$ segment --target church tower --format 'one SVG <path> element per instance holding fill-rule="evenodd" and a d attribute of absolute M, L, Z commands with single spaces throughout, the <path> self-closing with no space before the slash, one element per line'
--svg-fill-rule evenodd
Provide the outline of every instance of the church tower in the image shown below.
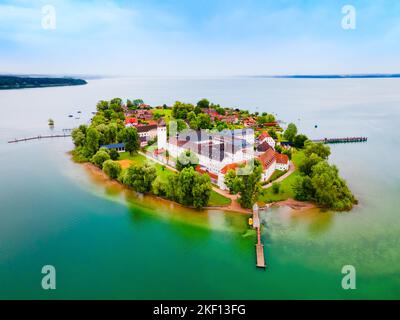
<path fill-rule="evenodd" d="M 162 119 L 161 119 L 158 124 L 157 129 L 157 139 L 158 149 L 162 149 L 167 150 L 167 128 L 164 120 Z"/>

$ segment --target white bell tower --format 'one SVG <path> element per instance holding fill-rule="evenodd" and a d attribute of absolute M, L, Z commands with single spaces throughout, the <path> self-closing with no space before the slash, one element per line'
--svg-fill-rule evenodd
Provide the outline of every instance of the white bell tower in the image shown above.
<path fill-rule="evenodd" d="M 167 150 L 167 128 L 165 123 L 164 120 L 162 120 L 158 123 L 157 132 L 157 141 L 158 149 L 162 149 Z"/>

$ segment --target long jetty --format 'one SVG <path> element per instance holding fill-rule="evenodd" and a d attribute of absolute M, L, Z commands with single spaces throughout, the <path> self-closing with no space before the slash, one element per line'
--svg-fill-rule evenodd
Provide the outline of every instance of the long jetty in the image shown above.
<path fill-rule="evenodd" d="M 44 139 L 59 138 L 70 137 L 71 135 L 72 134 L 68 134 L 64 133 L 65 134 L 46 135 L 40 135 L 31 137 L 23 138 L 16 139 L 8 141 L 8 143 L 15 143 L 27 141 Z"/>
<path fill-rule="evenodd" d="M 339 143 L 348 143 L 367 142 L 369 138 L 365 137 L 345 137 L 343 138 L 328 138 L 313 140 L 311 141 L 318 143 L 332 144 Z"/>
<path fill-rule="evenodd" d="M 256 267 L 265 269 L 266 267 L 265 259 L 264 254 L 264 245 L 262 244 L 261 237 L 261 232 L 260 230 L 261 226 L 259 216 L 259 209 L 257 205 L 253 205 L 253 226 L 257 231 L 257 242 L 255 246 L 256 246 Z"/>

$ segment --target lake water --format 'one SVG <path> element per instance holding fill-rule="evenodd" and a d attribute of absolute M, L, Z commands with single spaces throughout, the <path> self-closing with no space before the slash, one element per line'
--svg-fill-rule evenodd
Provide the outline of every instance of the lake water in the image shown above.
<path fill-rule="evenodd" d="M 289 299 L 333 298 L 338 299 L 400 299 L 400 172 L 399 167 L 400 79 L 236 79 L 124 78 L 93 80 L 87 86 L 0 91 L 0 298 L 47 299 L 73 298 L 110 299 L 220 298 Z M 336 164 L 361 203 L 350 212 L 340 213 L 313 211 L 300 213 L 282 207 L 263 214 L 263 236 L 268 267 L 266 272 L 255 268 L 254 234 L 247 232 L 246 216 L 215 211 L 198 213 L 171 204 L 138 197 L 87 172 L 82 166 L 72 163 L 67 153 L 73 146 L 69 138 L 10 144 L 5 143 L 12 138 L 49 133 L 47 119 L 54 118 L 56 132 L 88 122 L 97 100 L 114 98 L 142 98 L 149 104 L 170 104 L 177 100 L 193 102 L 205 97 L 224 106 L 248 108 L 253 111 L 277 113 L 279 118 L 287 122 L 295 122 L 301 131 L 313 138 L 355 136 L 368 136 L 368 143 L 333 145 L 331 162 Z M 52 264 L 57 269 L 57 288 L 54 292 L 41 290 L 41 267 Z M 357 290 L 345 291 L 341 286 L 343 265 L 353 265 L 357 272 Z"/>

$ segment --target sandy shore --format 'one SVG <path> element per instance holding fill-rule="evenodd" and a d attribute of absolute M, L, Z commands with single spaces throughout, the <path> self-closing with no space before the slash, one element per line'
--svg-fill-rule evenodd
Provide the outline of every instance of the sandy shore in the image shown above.
<path fill-rule="evenodd" d="M 312 209 L 318 207 L 313 203 L 309 202 L 305 202 L 299 201 L 292 199 L 287 199 L 287 200 L 276 202 L 269 204 L 273 207 L 278 207 L 287 206 L 294 210 L 298 210 L 300 211 Z"/>

